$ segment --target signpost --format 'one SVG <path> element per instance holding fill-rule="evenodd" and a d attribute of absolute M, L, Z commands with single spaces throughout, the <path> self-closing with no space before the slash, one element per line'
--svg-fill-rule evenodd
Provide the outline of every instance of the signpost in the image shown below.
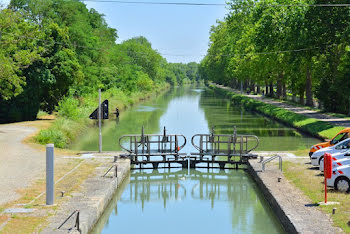
<path fill-rule="evenodd" d="M 99 89 L 99 104 L 95 111 L 90 114 L 89 118 L 92 119 L 98 119 L 99 131 L 99 153 L 103 152 L 102 151 L 102 119 L 108 119 L 109 117 L 109 105 L 108 100 L 104 100 L 101 104 L 101 89 Z"/>
<path fill-rule="evenodd" d="M 102 114 L 101 109 L 101 89 L 99 89 L 99 98 L 98 113 L 99 130 L 99 153 L 103 152 L 102 151 L 102 136 L 101 121 L 101 112 Z"/>

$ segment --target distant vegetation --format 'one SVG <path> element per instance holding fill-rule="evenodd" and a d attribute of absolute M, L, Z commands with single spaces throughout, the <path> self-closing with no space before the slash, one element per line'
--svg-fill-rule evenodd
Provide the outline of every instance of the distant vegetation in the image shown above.
<path fill-rule="evenodd" d="M 318 99 L 322 107 L 327 111 L 347 114 L 350 113 L 350 27 L 350 8 L 342 6 L 316 6 L 320 4 L 348 4 L 349 0 L 230 0 L 227 5 L 229 12 L 223 21 L 219 21 L 217 25 L 212 27 L 210 37 L 210 47 L 206 56 L 200 64 L 200 75 L 204 78 L 222 84 L 240 89 L 242 83 L 243 89 L 256 93 L 261 93 L 263 89 L 265 94 L 273 97 L 287 99 L 288 94 L 295 102 L 298 98 L 300 103 L 310 106 L 314 106 L 314 96 Z"/>
<path fill-rule="evenodd" d="M 108 91 L 105 96 L 123 99 L 120 104 L 127 105 L 150 92 L 165 87 L 168 83 L 174 85 L 191 82 L 198 79 L 198 67 L 197 63 L 181 64 L 170 64 L 156 50 L 152 49 L 150 42 L 142 36 L 130 39 L 120 44 L 115 43 L 118 37 L 117 30 L 109 27 L 102 14 L 93 9 L 87 9 L 84 3 L 77 0 L 12 0 L 6 9 L 0 10 L 0 123 L 35 119 L 40 109 L 49 113 L 56 111 L 67 118 L 75 119 L 81 117 L 87 118 L 86 111 L 97 105 L 91 101 L 92 97 L 97 97 L 97 89 L 101 88 L 104 92 Z M 92 105 L 82 111 L 74 110 L 78 106 L 85 106 Z"/>
<path fill-rule="evenodd" d="M 236 94 L 228 90 L 224 90 L 211 85 L 211 87 L 214 91 L 221 94 L 230 99 L 233 103 L 238 104 L 242 104 L 245 108 L 249 109 L 278 120 L 288 125 L 299 129 L 316 137 L 324 139 L 331 139 L 340 131 L 345 128 L 340 126 L 335 126 L 329 123 L 319 120 L 313 118 L 309 118 L 303 115 L 292 112 L 283 108 L 278 107 L 274 105 L 265 103 L 248 97 L 243 95 Z"/>

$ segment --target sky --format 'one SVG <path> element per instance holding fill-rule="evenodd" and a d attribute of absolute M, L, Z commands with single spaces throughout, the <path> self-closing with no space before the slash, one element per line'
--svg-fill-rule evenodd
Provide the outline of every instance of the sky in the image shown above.
<path fill-rule="evenodd" d="M 208 48 L 210 27 L 216 24 L 216 20 L 222 20 L 227 12 L 225 6 L 195 6 L 173 5 L 159 5 L 125 4 L 105 2 L 85 2 L 88 8 L 93 8 L 104 15 L 107 22 L 110 27 L 117 29 L 118 33 L 118 38 L 117 43 L 130 38 L 138 36 L 144 36 L 152 43 L 152 47 L 160 53 L 166 58 L 168 62 L 179 62 L 186 63 L 194 61 L 199 63 L 206 53 Z M 156 2 L 175 2 L 206 3 L 225 3 L 225 0 L 153 0 Z M 4 3 L 8 3 L 11 0 L 0 0 Z M 147 0 L 134 0 L 135 1 L 149 1 Z M 126 1 L 134 1 L 132 0 L 125 0 Z"/>

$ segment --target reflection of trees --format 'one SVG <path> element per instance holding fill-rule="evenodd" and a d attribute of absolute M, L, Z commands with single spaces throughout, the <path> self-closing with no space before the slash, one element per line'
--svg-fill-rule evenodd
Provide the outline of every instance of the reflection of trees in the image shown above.
<path fill-rule="evenodd" d="M 171 90 L 159 96 L 148 101 L 142 103 L 141 105 L 150 105 L 154 107 L 154 111 L 137 111 L 137 106 L 129 110 L 124 111 L 120 116 L 118 125 L 117 126 L 115 120 L 105 121 L 102 131 L 103 131 L 103 150 L 119 150 L 118 140 L 120 136 L 128 134 L 139 134 L 143 125 L 145 128 L 145 132 L 150 133 L 155 133 L 159 131 L 159 121 L 160 117 L 164 114 L 169 103 L 174 97 L 179 96 L 182 91 L 178 91 L 181 89 L 171 89 Z M 98 132 L 96 129 L 92 128 L 82 135 L 85 136 L 79 139 L 78 148 L 86 150 L 96 150 L 98 147 Z"/>
<path fill-rule="evenodd" d="M 162 173 L 154 169 L 152 173 L 148 173 L 144 171 L 139 171 L 135 172 L 131 175 L 129 195 L 127 200 L 124 197 L 123 201 L 142 202 L 143 205 L 146 202 L 163 200 L 164 207 L 166 207 L 167 200 L 174 200 L 183 199 L 186 197 L 188 189 L 193 199 L 206 200 L 210 200 L 213 208 L 215 200 L 226 201 L 233 201 L 239 192 L 239 202 L 247 197 L 247 188 L 248 178 L 243 175 L 233 175 L 224 171 L 210 172 L 209 171 L 205 172 L 196 170 L 192 170 L 190 176 L 187 175 L 187 170 L 181 170 L 169 173 L 167 172 Z M 182 180 L 186 180 L 187 178 L 196 183 L 190 188 L 187 188 L 182 184 Z"/>
<path fill-rule="evenodd" d="M 211 169 L 207 170 L 192 170 L 189 176 L 187 170 L 180 170 L 173 172 L 161 172 L 157 170 L 149 171 L 134 171 L 130 178 L 129 189 L 123 195 L 120 201 L 124 203 L 142 203 L 142 211 L 146 202 L 162 202 L 165 209 L 170 201 L 190 199 L 207 201 L 211 203 L 211 208 L 215 210 L 215 204 L 226 202 L 231 212 L 231 216 L 232 230 L 245 230 L 245 232 L 261 232 L 275 230 L 276 224 L 273 220 L 276 219 L 263 199 L 251 178 L 242 170 L 216 170 Z"/>
<path fill-rule="evenodd" d="M 158 201 L 163 201 L 164 208 L 166 209 L 167 201 L 172 200 L 184 199 L 186 196 L 186 188 L 178 182 L 186 176 L 186 171 L 182 170 L 177 172 L 171 173 L 161 173 L 157 170 L 153 170 L 152 173 L 147 173 L 147 171 L 135 171 L 131 176 L 129 187 L 129 195 L 127 199 L 123 197 L 120 201 L 127 202 L 141 202 L 143 210 L 145 202 Z"/>

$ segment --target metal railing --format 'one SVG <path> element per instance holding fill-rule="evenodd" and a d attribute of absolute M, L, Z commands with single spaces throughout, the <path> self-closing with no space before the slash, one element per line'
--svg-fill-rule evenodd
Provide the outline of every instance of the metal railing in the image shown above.
<path fill-rule="evenodd" d="M 72 217 L 75 213 L 76 215 L 74 224 L 75 225 L 67 230 L 73 230 L 71 229 L 76 228 L 79 232 L 80 230 L 80 210 L 76 210 L 74 211 L 73 211 L 71 215 L 68 217 L 66 219 L 57 229 L 61 229 L 64 224 L 66 224 L 67 221 L 72 218 Z"/>
<path fill-rule="evenodd" d="M 142 127 L 141 135 L 125 135 L 119 138 L 119 144 L 122 149 L 128 152 L 132 160 L 137 161 L 137 157 L 141 156 L 145 156 L 149 161 L 151 156 L 169 156 L 174 155 L 176 160 L 179 155 L 187 155 L 184 153 L 182 154 L 178 152 L 185 147 L 186 143 L 186 138 L 184 135 L 174 134 L 166 134 L 166 129 L 164 126 L 163 134 L 144 134 L 144 128 Z M 127 144 L 127 146 L 124 145 Z"/>
<path fill-rule="evenodd" d="M 278 155 L 274 155 L 276 156 L 273 156 L 261 162 L 262 166 L 262 171 L 265 171 L 265 165 L 270 162 L 277 158 L 279 159 L 279 168 L 282 172 L 282 157 Z"/>
<path fill-rule="evenodd" d="M 114 165 L 113 165 L 106 171 L 102 177 L 106 177 L 107 174 L 114 168 L 115 168 L 114 175 L 113 177 L 117 177 L 118 168 L 116 164 Z"/>
<path fill-rule="evenodd" d="M 213 127 L 210 134 L 197 134 L 192 137 L 191 142 L 193 146 L 197 149 L 199 153 L 195 153 L 202 156 L 207 155 L 216 155 L 221 156 L 219 155 L 234 156 L 243 156 L 248 154 L 252 151 L 257 148 L 259 144 L 259 140 L 257 136 L 253 135 L 238 135 L 235 126 L 233 134 L 215 134 Z M 195 144 L 196 139 L 198 143 L 199 141 L 199 145 Z"/>

